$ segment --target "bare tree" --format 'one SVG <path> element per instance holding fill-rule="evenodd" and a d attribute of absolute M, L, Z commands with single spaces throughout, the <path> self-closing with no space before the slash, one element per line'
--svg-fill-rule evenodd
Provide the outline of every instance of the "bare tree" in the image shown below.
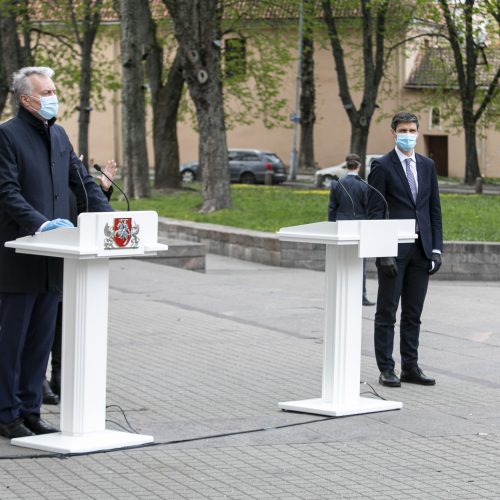
<path fill-rule="evenodd" d="M 0 0 L 0 115 L 2 114 L 8 99 L 8 95 L 10 91 L 10 80 L 13 73 L 21 67 L 33 64 L 33 57 L 31 53 L 28 11 L 28 0 L 19 1 L 15 0 Z M 23 20 L 22 25 L 17 21 L 19 17 Z M 21 44 L 20 35 L 25 43 Z"/>
<path fill-rule="evenodd" d="M 91 94 L 92 55 L 95 38 L 100 24 L 101 16 L 102 0 L 84 0 L 80 7 L 81 11 L 81 18 L 78 20 L 78 13 L 74 5 L 73 1 L 69 0 L 68 4 L 70 8 L 71 23 L 73 28 L 74 36 L 80 48 L 81 59 L 80 62 L 80 76 L 79 103 L 78 107 L 79 115 L 78 122 L 79 126 L 78 131 L 78 145 L 79 153 L 83 155 L 85 164 L 88 168 L 89 148 L 89 140 L 88 140 L 90 120 L 90 115 L 92 108 L 90 99 Z"/>
<path fill-rule="evenodd" d="M 97 33 L 101 23 L 101 17 L 104 6 L 104 0 L 67 0 L 63 2 L 56 0 L 46 0 L 38 5 L 33 4 L 32 8 L 37 8 L 39 16 L 43 16 L 44 20 L 53 20 L 58 21 L 49 25 L 41 24 L 37 28 L 33 28 L 33 32 L 44 38 L 45 42 L 41 44 L 37 54 L 45 47 L 45 52 L 39 55 L 40 60 L 46 59 L 46 64 L 59 71 L 58 81 L 63 87 L 78 86 L 78 99 L 64 99 L 67 105 L 69 101 L 76 100 L 76 108 L 79 112 L 78 121 L 78 152 L 84 156 L 84 163 L 88 168 L 89 150 L 89 130 L 92 107 L 91 98 L 95 81 L 94 62 L 94 49 Z M 54 42 L 56 48 L 54 52 Z"/>
<path fill-rule="evenodd" d="M 136 198 L 146 197 L 150 196 L 149 177 L 149 167 L 146 140 L 145 116 L 144 79 L 142 63 L 142 40 L 140 35 L 143 30 L 139 25 L 136 10 L 136 2 L 132 0 L 120 0 L 121 40 L 122 86 L 122 131 L 124 167 L 124 186 L 127 194 Z"/>
<path fill-rule="evenodd" d="M 315 169 L 314 146 L 314 126 L 316 118 L 315 111 L 315 91 L 314 68 L 314 29 L 315 4 L 314 0 L 304 0 L 304 16 L 302 48 L 301 81 L 300 110 L 300 137 L 299 160 L 299 166 L 308 169 Z"/>
<path fill-rule="evenodd" d="M 5 64 L 2 57 L 0 60 L 0 117 L 1 117 L 7 101 L 9 93 L 9 87 L 8 72 L 6 69 Z M 4 15 L 0 14 L 0 54 L 5 54 L 4 43 L 4 39 L 3 34 L 5 30 L 3 20 L 3 16 Z"/>
<path fill-rule="evenodd" d="M 389 0 L 360 0 L 362 29 L 363 77 L 363 92 L 361 102 L 357 109 L 351 94 L 350 84 L 346 68 L 344 50 L 338 28 L 338 22 L 332 10 L 332 0 L 322 0 L 324 17 L 335 62 L 340 98 L 351 125 L 350 152 L 360 155 L 363 165 L 365 160 L 369 131 L 372 118 L 376 108 L 376 103 L 380 84 L 384 70 L 384 46 Z"/>
<path fill-rule="evenodd" d="M 476 139 L 477 135 L 477 124 L 498 92 L 498 87 L 500 75 L 500 67 L 496 68 L 485 91 L 477 102 L 479 96 L 477 80 L 479 62 L 482 56 L 482 44 L 478 41 L 474 18 L 476 18 L 491 14 L 500 26 L 500 2 L 486 1 L 482 5 L 488 9 L 481 13 L 476 11 L 475 0 L 466 0 L 454 4 L 453 13 L 447 0 L 438 0 L 443 13 L 449 36 L 449 41 L 452 49 L 460 97 L 463 127 L 465 136 L 465 182 L 472 185 L 480 174 Z"/>
<path fill-rule="evenodd" d="M 199 131 L 199 163 L 202 171 L 203 195 L 203 205 L 200 212 L 209 212 L 231 206 L 227 146 L 220 67 L 220 43 L 219 32 L 221 8 L 217 0 L 163 0 L 174 22 L 175 33 L 179 46 L 183 70 L 190 94 L 195 106 Z"/>
<path fill-rule="evenodd" d="M 140 24 L 145 30 L 143 34 L 144 46 L 144 55 L 151 96 L 151 101 L 153 117 L 153 137 L 155 173 L 154 178 L 154 188 L 176 188 L 180 187 L 179 162 L 179 148 L 177 132 L 177 115 L 184 85 L 180 53 L 177 51 L 168 71 L 164 68 L 164 51 L 161 42 L 158 38 L 156 24 L 152 16 L 148 0 L 140 0 L 137 4 L 137 15 L 142 18 Z M 164 78 L 164 73 L 168 73 L 166 82 Z"/>

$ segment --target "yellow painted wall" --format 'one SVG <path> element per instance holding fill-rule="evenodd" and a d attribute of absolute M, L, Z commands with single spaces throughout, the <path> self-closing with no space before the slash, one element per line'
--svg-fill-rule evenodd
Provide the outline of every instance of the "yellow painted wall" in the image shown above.
<path fill-rule="evenodd" d="M 348 118 L 341 105 L 332 55 L 328 45 L 324 48 L 316 48 L 315 56 L 316 100 L 315 155 L 319 168 L 340 163 L 349 152 L 350 128 Z M 418 91 L 404 89 L 404 83 L 411 68 L 412 53 L 404 57 L 399 52 L 392 61 L 388 70 L 392 83 L 389 95 L 381 95 L 378 101 L 380 107 L 373 117 L 367 153 L 385 153 L 394 146 L 390 132 L 390 116 L 378 121 L 383 114 L 389 115 L 398 110 L 412 111 L 412 103 L 419 99 Z M 121 164 L 121 135 L 119 93 L 114 96 L 108 95 L 108 104 L 105 112 L 94 111 L 91 116 L 90 157 L 100 164 L 110 158 L 116 158 Z M 233 148 L 254 148 L 275 151 L 288 165 L 293 142 L 293 129 L 282 127 L 267 130 L 260 121 L 249 125 L 239 126 L 228 132 L 228 147 Z M 420 137 L 416 152 L 426 154 L 424 134 L 448 135 L 449 176 L 464 177 L 464 144 L 463 135 L 429 128 L 429 112 L 417 112 L 421 122 Z M 478 138 L 479 157 L 482 174 L 491 177 L 500 177 L 500 132 L 488 131 L 484 139 Z M 181 162 L 198 159 L 198 135 L 189 122 L 179 123 L 179 134 Z M 295 67 L 291 66 L 282 87 L 282 94 L 288 101 L 287 116 L 294 111 L 295 87 Z M 62 122 L 68 132 L 77 151 L 77 114 Z M 109 58 L 115 62 L 116 72 L 120 71 L 119 54 L 119 41 L 116 36 L 108 50 Z M 151 134 L 149 134 L 149 165 L 153 164 Z M 356 58 L 351 58 L 349 71 L 356 71 Z M 354 94 L 355 98 L 359 103 L 359 95 Z"/>

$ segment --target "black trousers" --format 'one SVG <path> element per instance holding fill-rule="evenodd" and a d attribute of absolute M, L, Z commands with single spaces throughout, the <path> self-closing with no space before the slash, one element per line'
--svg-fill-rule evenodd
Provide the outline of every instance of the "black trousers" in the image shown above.
<path fill-rule="evenodd" d="M 376 361 L 380 371 L 394 369 L 395 365 L 393 354 L 396 314 L 400 300 L 401 302 L 400 339 L 401 369 L 409 369 L 417 365 L 421 315 L 427 291 L 429 278 L 429 260 L 424 253 L 419 239 L 414 243 L 402 244 L 398 245 L 398 254 L 397 258 L 398 274 L 393 278 L 386 276 L 380 269 L 377 260 L 378 276 L 378 290 L 374 337 Z"/>
<path fill-rule="evenodd" d="M 27 294 L 10 294 L 6 293 L 0 296 L 0 423 L 8 423 L 25 414 L 39 414 L 42 400 L 41 389 L 53 340 L 57 307 L 59 296 L 55 293 Z"/>

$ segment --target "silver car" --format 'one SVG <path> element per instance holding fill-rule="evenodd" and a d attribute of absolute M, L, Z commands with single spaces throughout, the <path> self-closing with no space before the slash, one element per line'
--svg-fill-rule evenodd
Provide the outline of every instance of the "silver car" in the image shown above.
<path fill-rule="evenodd" d="M 318 186 L 318 176 L 322 176 L 322 186 L 326 188 L 330 188 L 332 180 L 340 179 L 346 176 L 348 171 L 345 161 L 340 164 L 333 166 L 324 168 L 316 171 L 315 174 L 316 186 Z M 373 160 L 374 160 L 383 156 L 382 154 L 370 154 L 366 156 L 366 161 L 365 178 L 368 178 Z"/>
<path fill-rule="evenodd" d="M 286 172 L 284 164 L 277 154 L 271 152 L 254 149 L 229 149 L 228 151 L 230 178 L 231 182 L 236 182 L 248 184 L 264 183 L 266 172 L 273 172 L 273 183 L 283 183 L 286 179 Z M 189 182 L 202 179 L 198 161 L 193 161 L 185 163 L 180 166 L 181 177 L 183 182 Z"/>

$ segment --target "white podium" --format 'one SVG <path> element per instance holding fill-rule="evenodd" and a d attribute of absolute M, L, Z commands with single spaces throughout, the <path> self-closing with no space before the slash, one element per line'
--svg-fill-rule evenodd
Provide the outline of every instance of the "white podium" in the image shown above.
<path fill-rule="evenodd" d="M 324 355 L 321 398 L 278 403 L 280 408 L 291 411 L 340 417 L 350 415 L 399 409 L 403 407 L 401 402 L 360 397 L 361 328 L 362 324 L 362 259 L 366 257 L 377 257 L 396 256 L 398 243 L 412 243 L 416 237 L 414 220 L 357 220 L 353 221 L 321 222 L 279 229 L 278 236 L 283 241 L 322 243 L 326 245 L 325 267 L 326 275 L 325 329 L 324 336 Z"/>
<path fill-rule="evenodd" d="M 63 313 L 62 365 L 60 432 L 56 433 L 11 439 L 11 444 L 41 450 L 65 453 L 79 453 L 139 445 L 154 441 L 152 436 L 105 429 L 108 302 L 109 258 L 143 255 L 155 255 L 157 251 L 168 249 L 166 245 L 158 244 L 158 215 L 151 211 L 126 212 L 102 212 L 80 214 L 77 228 L 61 228 L 7 242 L 5 246 L 15 248 L 17 252 L 64 258 Z"/>

